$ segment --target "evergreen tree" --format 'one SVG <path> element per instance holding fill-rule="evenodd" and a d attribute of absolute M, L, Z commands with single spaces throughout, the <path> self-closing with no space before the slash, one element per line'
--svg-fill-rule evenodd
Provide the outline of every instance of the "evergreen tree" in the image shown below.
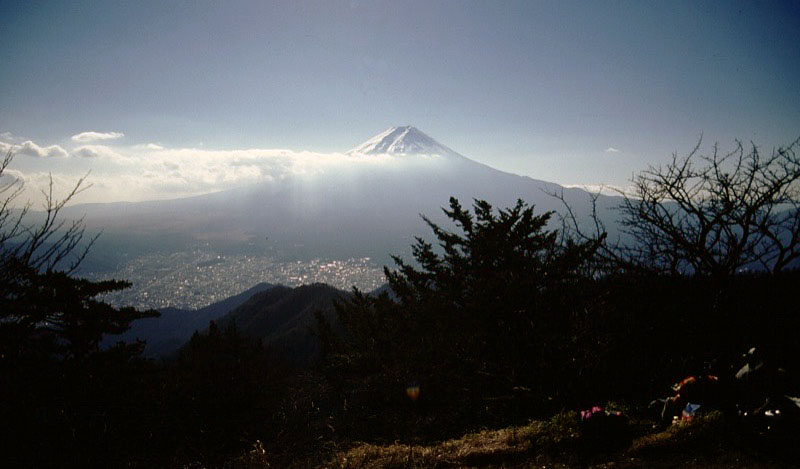
<path fill-rule="evenodd" d="M 347 404 L 354 408 L 359 401 L 367 409 L 391 405 L 391 397 L 407 385 L 420 386 L 420 404 L 435 401 L 439 410 L 448 409 L 451 421 L 459 414 L 473 414 L 506 402 L 515 407 L 515 393 L 531 391 L 540 402 L 564 387 L 554 385 L 571 363 L 573 314 L 585 314 L 579 293 L 581 285 L 591 281 L 582 270 L 597 248 L 597 242 L 563 243 L 557 232 L 546 229 L 551 213 L 536 215 L 532 207 L 519 200 L 514 207 L 497 211 L 486 201 L 476 200 L 472 212 L 463 208 L 454 197 L 444 212 L 459 231 L 450 231 L 423 217 L 438 240 L 438 247 L 418 237 L 412 248 L 415 265 L 394 256 L 397 270 L 384 269 L 395 298 L 385 293 L 375 299 L 355 291 L 353 297 L 336 305 L 341 332 L 320 318 L 320 332 L 327 361 L 336 372 L 330 376 L 352 394 Z"/>
<path fill-rule="evenodd" d="M 140 318 L 158 316 L 156 311 L 139 312 L 133 308 L 115 308 L 96 298 L 102 294 L 128 287 L 128 282 L 113 280 L 94 282 L 72 276 L 96 238 L 83 243 L 84 227 L 81 220 L 66 223 L 58 214 L 68 201 L 82 190 L 82 178 L 63 200 L 55 200 L 52 194 L 52 182 L 49 193 L 45 193 L 44 220 L 37 225 L 29 225 L 26 218 L 30 204 L 16 210 L 12 208 L 14 200 L 21 194 L 22 184 L 15 181 L 0 187 L 0 194 L 6 194 L 0 206 L 0 325 L 0 360 L 11 360 L 27 354 L 43 355 L 59 358 L 81 358 L 97 350 L 103 334 L 118 334 L 127 330 L 131 321 Z M 0 164 L 0 177 L 11 162 L 13 155 L 9 152 Z"/>
<path fill-rule="evenodd" d="M 45 194 L 44 210 L 35 223 L 29 223 L 29 205 L 15 208 L 13 203 L 22 193 L 22 184 L 16 180 L 0 187 L 0 267 L 0 420 L 11 430 L 3 456 L 9 460 L 8 467 L 54 465 L 57 460 L 59 466 L 108 466 L 113 456 L 109 444 L 119 448 L 124 441 L 126 415 L 136 412 L 143 414 L 150 402 L 138 393 L 143 388 L 136 378 L 141 369 L 131 359 L 142 352 L 143 343 L 120 345 L 105 353 L 98 351 L 103 334 L 123 333 L 134 319 L 159 315 L 156 311 L 138 311 L 130 307 L 116 308 L 102 301 L 101 295 L 129 286 L 128 282 L 112 280 L 95 282 L 73 276 L 95 239 L 85 240 L 82 220 L 68 222 L 58 215 L 69 200 L 82 190 L 83 178 L 63 200 L 54 200 L 51 190 Z M 0 177 L 13 159 L 9 152 L 0 164 Z"/>

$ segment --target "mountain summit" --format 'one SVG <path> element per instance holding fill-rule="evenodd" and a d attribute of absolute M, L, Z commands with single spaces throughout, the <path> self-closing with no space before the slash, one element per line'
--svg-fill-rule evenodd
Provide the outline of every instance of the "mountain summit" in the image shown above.
<path fill-rule="evenodd" d="M 359 146 L 351 150 L 346 154 L 376 155 L 380 154 L 397 155 L 422 155 L 463 157 L 451 149 L 439 143 L 432 138 L 413 126 L 391 127 L 366 141 Z"/>
<path fill-rule="evenodd" d="M 440 208 L 452 197 L 459 198 L 466 207 L 474 199 L 490 201 L 496 208 L 513 207 L 520 198 L 535 206 L 538 212 L 563 209 L 562 201 L 547 194 L 562 194 L 577 214 L 592 213 L 592 198 L 587 192 L 501 171 L 462 156 L 414 127 L 391 127 L 351 151 L 353 157 L 325 167 L 323 171 L 272 179 L 224 191 L 180 199 L 132 203 L 66 206 L 65 214 L 75 219 L 84 216 L 90 229 L 105 232 L 101 240 L 110 240 L 113 232 L 117 237 L 105 244 L 106 257 L 98 257 L 98 265 L 126 265 L 145 244 L 141 239 L 165 240 L 191 249 L 199 243 L 212 242 L 245 253 L 262 256 L 266 254 L 299 259 L 327 258 L 338 259 L 370 257 L 378 263 L 392 263 L 388 253 L 409 253 L 409 239 L 416 235 L 429 234 L 429 228 L 418 215 L 425 214 L 436 222 L 447 223 Z M 598 213 L 605 217 L 619 199 L 603 196 L 596 200 Z M 130 257 L 122 257 L 119 246 L 129 246 Z"/>

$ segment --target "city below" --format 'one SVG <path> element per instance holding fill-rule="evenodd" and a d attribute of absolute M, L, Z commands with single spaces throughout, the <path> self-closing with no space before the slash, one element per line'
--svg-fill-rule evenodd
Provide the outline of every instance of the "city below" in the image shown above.
<path fill-rule="evenodd" d="M 340 289 L 348 290 L 354 286 L 364 291 L 374 290 L 385 282 L 382 269 L 368 257 L 341 259 L 316 259 L 289 261 L 280 260 L 278 255 L 222 255 L 199 247 L 194 249 L 170 254 L 152 254 L 139 256 L 111 272 L 91 273 L 85 276 L 91 280 L 114 279 L 125 279 L 133 284 L 130 288 L 106 295 L 103 299 L 114 305 L 131 306 L 142 309 L 171 307 L 190 310 L 200 308 L 237 294 L 261 282 L 291 286 L 318 283 L 325 283 Z"/>

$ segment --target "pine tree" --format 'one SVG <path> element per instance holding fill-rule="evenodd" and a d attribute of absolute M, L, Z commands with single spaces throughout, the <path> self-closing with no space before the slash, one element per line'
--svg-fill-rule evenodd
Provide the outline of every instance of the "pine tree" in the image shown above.
<path fill-rule="evenodd" d="M 118 334 L 127 330 L 132 320 L 159 315 L 156 311 L 138 311 L 133 308 L 115 308 L 97 298 L 103 294 L 129 287 L 129 282 L 113 280 L 94 282 L 72 276 L 97 237 L 84 242 L 84 227 L 81 220 L 68 223 L 59 216 L 60 211 L 70 199 L 83 190 L 83 178 L 63 200 L 53 199 L 52 188 L 45 195 L 44 221 L 33 225 L 27 223 L 29 204 L 15 211 L 13 202 L 21 195 L 22 185 L 15 181 L 0 187 L 0 193 L 6 196 L 0 205 L 0 318 L 0 360 L 8 361 L 26 355 L 38 355 L 54 358 L 80 358 L 97 351 L 103 334 Z M 10 151 L 0 165 L 0 178 L 13 159 Z"/>
<path fill-rule="evenodd" d="M 460 414 L 471 419 L 475 413 L 486 413 L 487 401 L 499 407 L 516 401 L 509 398 L 520 390 L 538 390 L 539 401 L 553 395 L 556 380 L 568 367 L 574 314 L 583 314 L 580 286 L 593 280 L 584 275 L 584 267 L 598 246 L 596 241 L 579 244 L 563 241 L 558 232 L 546 229 L 551 213 L 534 214 L 534 209 L 521 201 L 511 208 L 496 211 L 487 201 L 475 201 L 472 212 L 463 208 L 454 197 L 444 212 L 458 230 L 450 231 L 423 216 L 438 241 L 438 247 L 418 237 L 412 248 L 414 264 L 394 256 L 398 269 L 384 271 L 395 298 L 385 293 L 376 298 L 354 291 L 354 295 L 336 306 L 341 333 L 321 318 L 319 329 L 332 378 L 348 395 L 348 406 L 355 409 L 362 402 L 365 412 L 376 412 L 375 406 L 389 405 L 398 388 L 412 384 L 419 387 L 419 407 L 431 402 L 454 419 Z"/>

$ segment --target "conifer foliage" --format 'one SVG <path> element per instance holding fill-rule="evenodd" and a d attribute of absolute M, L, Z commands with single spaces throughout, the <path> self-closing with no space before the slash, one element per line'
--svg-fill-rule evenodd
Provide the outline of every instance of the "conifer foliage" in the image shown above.
<path fill-rule="evenodd" d="M 533 208 L 520 201 L 512 208 L 496 210 L 486 201 L 476 200 L 471 211 L 462 207 L 458 200 L 451 198 L 449 208 L 443 210 L 456 229 L 451 231 L 423 216 L 438 241 L 438 247 L 418 237 L 412 249 L 416 265 L 395 257 L 397 270 L 386 269 L 385 274 L 395 298 L 385 293 L 375 299 L 360 293 L 338 305 L 337 314 L 343 331 L 339 335 L 320 317 L 323 348 L 338 376 L 373 374 L 364 383 L 375 382 L 371 391 L 368 384 L 352 387 L 375 393 L 368 406 L 381 404 L 375 400 L 405 397 L 401 390 L 408 386 L 419 386 L 420 401 L 436 401 L 439 409 L 445 402 L 458 403 L 461 412 L 471 406 L 466 402 L 517 402 L 511 396 L 520 392 L 535 392 L 540 398 L 556 392 L 554 381 L 568 366 L 565 362 L 574 323 L 572 316 L 582 310 L 578 287 L 589 280 L 582 273 L 597 246 L 595 242 L 580 244 L 564 242 L 557 232 L 546 229 L 552 213 L 535 214 Z"/>
<path fill-rule="evenodd" d="M 0 204 L 0 337 L 0 360 L 6 361 L 32 353 L 60 359 L 69 358 L 82 358 L 92 352 L 96 352 L 103 334 L 118 334 L 125 331 L 134 319 L 159 315 L 154 311 L 139 312 L 133 308 L 115 308 L 98 299 L 99 295 L 128 287 L 129 282 L 113 280 L 94 282 L 72 276 L 95 239 L 84 240 L 84 227 L 81 220 L 68 223 L 58 215 L 66 203 L 83 189 L 83 178 L 64 199 L 56 200 L 51 189 L 45 194 L 44 219 L 38 223 L 28 223 L 29 204 L 14 210 L 13 203 L 21 194 L 22 184 L 16 180 L 0 187 L 0 195 L 6 196 Z M 0 164 L 0 178 L 11 162 L 13 155 L 9 152 Z"/>
<path fill-rule="evenodd" d="M 60 466 L 107 466 L 109 455 L 97 448 L 121 440 L 116 433 L 123 425 L 116 425 L 118 414 L 144 402 L 128 398 L 135 387 L 126 373 L 133 358 L 141 352 L 143 343 L 123 344 L 102 353 L 98 347 L 103 334 L 117 334 L 125 331 L 134 319 L 159 315 L 156 311 L 138 311 L 131 307 L 116 308 L 104 302 L 99 296 L 128 286 L 128 282 L 112 280 L 95 282 L 75 277 L 75 272 L 94 240 L 83 240 L 84 227 L 81 221 L 68 222 L 58 215 L 66 203 L 82 189 L 82 179 L 64 199 L 56 200 L 51 190 L 45 194 L 44 211 L 40 214 L 29 214 L 29 205 L 16 208 L 14 202 L 22 193 L 21 181 L 13 180 L 0 186 L 0 338 L 0 418 L 8 430 L 7 449 L 1 456 L 8 460 L 7 467 L 46 466 L 61 458 Z M 0 163 L 0 179 L 12 160 L 10 151 Z"/>

